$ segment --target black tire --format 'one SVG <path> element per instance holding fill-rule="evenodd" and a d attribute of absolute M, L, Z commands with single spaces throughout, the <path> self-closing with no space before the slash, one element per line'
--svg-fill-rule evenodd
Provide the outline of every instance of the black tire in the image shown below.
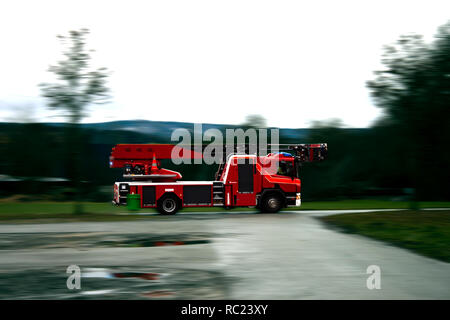
<path fill-rule="evenodd" d="M 174 195 L 169 194 L 164 196 L 158 201 L 157 208 L 159 212 L 163 215 L 174 215 L 178 211 L 180 207 L 180 203 L 179 198 L 178 198 Z"/>
<path fill-rule="evenodd" d="M 270 213 L 275 213 L 279 211 L 283 206 L 283 200 L 280 194 L 276 193 L 271 193 L 264 196 L 259 204 L 259 208 L 261 212 Z"/>

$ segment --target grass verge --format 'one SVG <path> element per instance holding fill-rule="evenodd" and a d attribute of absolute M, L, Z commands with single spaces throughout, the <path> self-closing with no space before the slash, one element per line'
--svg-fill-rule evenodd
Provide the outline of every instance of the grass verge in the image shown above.
<path fill-rule="evenodd" d="M 104 203 L 84 202 L 83 206 L 85 213 L 80 215 L 73 215 L 74 202 L 57 202 L 35 201 L 30 202 L 12 201 L 0 201 L 0 222 L 13 222 L 17 221 L 26 222 L 30 220 L 42 220 L 75 221 L 115 221 L 145 219 L 150 216 L 130 215 L 125 214 L 129 212 L 125 206 L 116 207 L 108 203 Z M 330 201 L 304 202 L 300 208 L 292 207 L 283 209 L 287 211 L 294 210 L 333 210 L 356 209 L 405 209 L 409 207 L 409 202 L 380 200 L 346 200 L 342 201 Z M 216 207 L 204 207 L 202 208 L 185 208 L 179 213 L 188 212 L 228 211 L 224 209 Z M 424 208 L 440 208 L 445 207 L 450 208 L 450 202 L 423 202 L 419 205 Z M 239 211 L 254 211 L 258 209 L 252 208 L 240 207 L 232 210 Z M 142 209 L 138 212 L 145 213 L 157 212 L 153 209 Z"/>
<path fill-rule="evenodd" d="M 443 261 L 450 262 L 450 210 L 438 210 L 434 211 L 392 211 L 342 214 L 322 217 L 318 218 L 327 224 L 337 228 L 342 231 L 366 236 L 408 249 L 423 255 Z"/>

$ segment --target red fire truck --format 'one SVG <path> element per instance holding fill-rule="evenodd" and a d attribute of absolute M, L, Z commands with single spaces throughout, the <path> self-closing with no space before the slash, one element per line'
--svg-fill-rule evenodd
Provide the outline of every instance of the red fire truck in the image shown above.
<path fill-rule="evenodd" d="M 170 215 L 174 214 L 180 209 L 186 207 L 220 207 L 231 208 L 240 206 L 255 207 L 264 212 L 274 213 L 286 206 L 301 206 L 301 182 L 299 176 L 300 165 L 305 162 L 322 161 L 327 157 L 327 143 L 320 144 L 307 144 L 277 145 L 278 152 L 261 156 L 257 153 L 249 154 L 249 145 L 237 145 L 230 149 L 223 147 L 221 156 L 223 160 L 219 165 L 214 181 L 180 181 L 182 175 L 178 172 L 161 168 L 161 159 L 174 159 L 174 154 L 180 160 L 202 159 L 204 146 L 200 148 L 165 144 L 118 144 L 112 150 L 110 158 L 110 168 L 124 168 L 124 178 L 131 181 L 116 182 L 114 186 L 114 196 L 113 203 L 117 205 L 123 205 L 127 203 L 127 198 L 129 194 L 140 195 L 140 208 L 157 208 L 161 214 Z"/>

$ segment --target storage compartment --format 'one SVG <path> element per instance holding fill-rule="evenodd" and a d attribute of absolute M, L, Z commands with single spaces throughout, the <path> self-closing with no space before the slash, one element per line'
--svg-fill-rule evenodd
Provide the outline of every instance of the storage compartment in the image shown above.
<path fill-rule="evenodd" d="M 142 206 L 155 206 L 156 204 L 156 197 L 155 186 L 143 186 L 142 189 Z"/>
<path fill-rule="evenodd" d="M 186 185 L 187 186 L 183 186 L 183 205 L 211 205 L 212 195 L 212 185 L 194 185 L 190 186 Z"/>

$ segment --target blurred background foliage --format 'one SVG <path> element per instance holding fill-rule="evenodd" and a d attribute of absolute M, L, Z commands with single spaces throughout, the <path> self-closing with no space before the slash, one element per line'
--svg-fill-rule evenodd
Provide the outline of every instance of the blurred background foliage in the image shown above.
<path fill-rule="evenodd" d="M 327 142 L 329 147 L 329 157 L 326 162 L 305 164 L 301 173 L 303 200 L 333 200 L 347 198 L 363 198 L 382 197 L 391 199 L 440 200 L 450 200 L 450 151 L 448 147 L 450 134 L 450 22 L 441 27 L 432 43 L 427 43 L 418 35 L 402 36 L 395 45 L 387 46 L 382 60 L 384 68 L 375 72 L 374 78 L 366 83 L 374 102 L 383 112 L 383 116 L 368 128 L 346 128 L 339 119 L 313 122 L 309 129 L 280 129 L 280 143 L 310 143 Z M 83 200 L 110 201 L 113 182 L 121 179 L 121 170 L 110 169 L 108 165 L 111 148 L 117 143 L 169 143 L 172 130 L 176 128 L 186 128 L 192 131 L 193 125 L 189 123 L 159 122 L 136 120 L 77 125 L 77 135 L 71 134 L 66 123 L 0 123 L 0 195 L 5 198 L 17 193 L 54 200 L 73 200 L 82 193 Z M 164 160 L 162 166 L 182 172 L 185 180 L 212 180 L 217 167 L 204 165 L 176 166 Z M 223 125 L 205 124 L 203 129 L 216 128 L 224 132 L 226 128 L 266 127 L 266 120 L 263 115 L 250 115 L 242 125 Z M 101 81 L 100 95 L 107 91 L 103 89 L 104 74 L 92 74 L 94 88 Z M 301 110 L 283 110 L 288 115 L 295 117 L 301 114 Z M 76 109 L 71 115 L 79 122 L 83 109 Z M 55 102 L 60 98 L 53 86 L 46 96 L 51 93 Z M 71 141 L 75 135 L 77 141 Z"/>

